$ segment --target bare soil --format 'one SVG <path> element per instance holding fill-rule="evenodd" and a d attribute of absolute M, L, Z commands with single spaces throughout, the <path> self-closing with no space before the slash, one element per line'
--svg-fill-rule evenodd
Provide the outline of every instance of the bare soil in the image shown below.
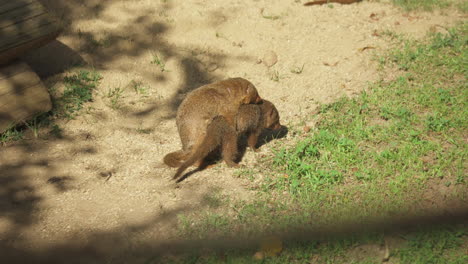
<path fill-rule="evenodd" d="M 365 1 L 358 4 L 305 7 L 295 1 L 245 1 L 227 0 L 223 1 L 87 0 L 81 1 L 39 0 L 52 12 L 64 21 L 65 31 L 56 41 L 30 54 L 24 58 L 41 76 L 48 87 L 60 89 L 63 85 L 63 77 L 80 69 L 97 70 L 103 77 L 93 99 L 74 121 L 58 120 L 57 124 L 63 129 L 63 138 L 57 138 L 42 130 L 37 139 L 30 135 L 27 139 L 0 147 L 0 242 L 6 255 L 19 256 L 26 254 L 38 257 L 76 252 L 80 259 L 96 256 L 115 256 L 112 262 L 125 262 L 141 244 L 156 244 L 177 237 L 178 213 L 207 210 L 206 196 L 214 192 L 239 200 L 252 200 L 256 194 L 248 188 L 251 182 L 234 176 L 235 171 L 222 164 L 194 174 L 175 188 L 171 178 L 175 170 L 162 165 L 162 156 L 181 147 L 174 119 L 177 107 L 187 92 L 204 84 L 230 77 L 242 76 L 255 84 L 261 96 L 273 102 L 279 110 L 283 125 L 290 126 L 309 119 L 317 105 L 358 93 L 380 77 L 373 56 L 387 47 L 388 43 L 381 34 L 387 30 L 422 38 L 428 31 L 442 31 L 464 18 L 454 9 L 442 12 L 406 14 L 385 1 Z M 256 166 L 258 157 L 269 153 L 269 145 L 265 144 L 259 153 L 247 152 L 241 163 L 248 167 Z M 269 51 L 277 55 L 277 63 L 268 68 L 262 60 Z M 117 88 L 124 89 L 121 97 L 113 104 L 108 92 Z M 155 54 L 165 63 L 164 70 L 153 62 Z M 134 82 L 141 83 L 145 93 L 136 93 Z M 294 137 L 291 133 L 280 141 L 286 143 Z"/>

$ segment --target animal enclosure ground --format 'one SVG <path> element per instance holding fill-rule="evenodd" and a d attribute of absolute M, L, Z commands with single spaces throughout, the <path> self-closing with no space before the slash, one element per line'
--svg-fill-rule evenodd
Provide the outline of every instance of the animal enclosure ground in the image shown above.
<path fill-rule="evenodd" d="M 443 32 L 467 16 L 454 9 L 424 13 L 406 13 L 390 4 L 364 1 L 359 4 L 305 7 L 296 1 L 252 1 L 247 4 L 239 1 L 227 1 L 212 3 L 205 1 L 75 1 L 41 0 L 44 5 L 63 20 L 66 30 L 56 41 L 24 58 L 43 78 L 51 91 L 63 95 L 72 76 L 80 76 L 80 70 L 99 74 L 92 98 L 80 106 L 79 114 L 71 118 L 57 117 L 53 124 L 27 133 L 21 141 L 8 143 L 0 147 L 0 250 L 8 256 L 61 257 L 79 256 L 79 260 L 105 259 L 112 262 L 147 261 L 153 246 L 179 238 L 181 224 L 192 224 L 184 216 L 199 212 L 223 212 L 219 204 L 226 199 L 233 203 L 254 201 L 257 197 L 256 186 L 268 176 L 260 174 L 237 176 L 244 172 L 226 168 L 223 164 L 192 175 L 176 189 L 171 181 L 174 170 L 164 167 L 161 161 L 165 154 L 180 148 L 175 121 L 176 108 L 186 93 L 203 84 L 239 75 L 255 84 L 261 96 L 273 102 L 279 110 L 283 124 L 291 128 L 287 136 L 273 143 L 285 146 L 298 139 L 304 126 L 313 127 L 315 123 L 308 123 L 316 114 L 318 105 L 333 102 L 343 96 L 354 96 L 381 78 L 375 56 L 389 47 L 388 34 L 395 32 L 421 38 L 428 32 Z M 271 144 L 265 144 L 259 153 L 247 152 L 242 161 L 247 168 L 260 167 L 262 158 L 271 156 Z M 278 61 L 271 67 L 271 55 L 273 51 Z"/>

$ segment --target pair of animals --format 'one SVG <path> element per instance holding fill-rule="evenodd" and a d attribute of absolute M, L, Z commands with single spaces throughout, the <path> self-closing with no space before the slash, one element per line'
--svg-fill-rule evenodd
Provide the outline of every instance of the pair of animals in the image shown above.
<path fill-rule="evenodd" d="M 163 159 L 165 164 L 171 167 L 179 167 L 173 178 L 178 180 L 185 169 L 198 162 L 198 166 L 202 166 L 206 157 L 220 147 L 223 159 L 229 167 L 237 167 L 238 141 L 239 135 L 247 134 L 247 145 L 255 151 L 258 138 L 264 128 L 276 130 L 281 128 L 278 111 L 272 103 L 260 97 L 257 90 L 253 84 L 244 78 L 232 78 L 202 86 L 190 92 L 182 102 L 177 111 L 176 122 L 183 149 L 167 154 Z"/>

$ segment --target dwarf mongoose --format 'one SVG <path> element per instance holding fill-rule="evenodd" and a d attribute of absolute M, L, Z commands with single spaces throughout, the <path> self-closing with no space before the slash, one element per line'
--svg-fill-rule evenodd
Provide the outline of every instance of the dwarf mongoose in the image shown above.
<path fill-rule="evenodd" d="M 202 86 L 190 92 L 182 102 L 177 111 L 176 122 L 179 134 L 182 144 L 182 149 L 168 154 L 164 158 L 164 163 L 172 167 L 179 167 L 182 162 L 187 159 L 193 149 L 200 145 L 206 134 L 208 123 L 212 122 L 213 118 L 217 116 L 222 116 L 229 125 L 234 126 L 235 115 L 238 111 L 240 105 L 255 103 L 259 103 L 261 99 L 254 85 L 250 82 L 242 78 L 231 78 L 225 80 Z"/>
<path fill-rule="evenodd" d="M 201 144 L 195 149 L 187 160 L 181 164 L 173 178 L 176 179 L 183 173 L 183 171 L 193 164 L 198 161 L 202 162 L 205 157 L 220 146 L 223 159 L 229 167 L 235 167 L 239 165 L 235 161 L 237 154 L 237 138 L 242 134 L 247 134 L 248 137 L 247 142 L 248 146 L 255 151 L 257 151 L 256 144 L 259 137 L 263 129 L 277 129 L 281 128 L 279 118 L 279 114 L 275 106 L 269 101 L 263 100 L 263 103 L 257 105 L 255 104 L 241 105 L 235 119 L 235 127 L 230 125 L 224 117 L 220 116 L 215 116 L 208 126 L 206 134 Z"/>

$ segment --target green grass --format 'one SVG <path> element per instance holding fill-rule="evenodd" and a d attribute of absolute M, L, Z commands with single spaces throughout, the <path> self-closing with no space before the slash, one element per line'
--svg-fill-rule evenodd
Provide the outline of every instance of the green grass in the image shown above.
<path fill-rule="evenodd" d="M 438 10 L 446 8 L 453 6 L 463 13 L 468 13 L 468 5 L 467 1 L 461 0 L 393 0 L 393 3 L 397 6 L 401 7 L 404 11 L 429 11 Z"/>
<path fill-rule="evenodd" d="M 283 253 L 278 256 L 268 257 L 262 260 L 256 260 L 252 257 L 257 249 L 252 250 L 248 252 L 236 250 L 227 250 L 223 252 L 211 252 L 207 250 L 202 253 L 195 251 L 186 253 L 183 257 L 168 259 L 156 263 L 253 263 L 271 263 L 275 264 L 290 263 L 331 263 L 375 264 L 386 263 L 382 261 L 383 254 L 380 256 L 363 254 L 359 249 L 359 245 L 368 245 L 373 242 L 378 247 L 383 245 L 384 241 L 381 235 L 374 234 L 365 236 L 353 237 L 346 239 L 333 240 L 326 242 L 312 242 L 291 244 L 283 249 Z M 399 248 L 391 248 L 390 256 L 390 263 L 415 264 L 442 264 L 449 263 L 458 264 L 465 263 L 468 259 L 464 251 L 463 237 L 467 235 L 466 229 L 444 226 L 430 232 L 424 231 L 418 231 L 401 234 L 402 244 Z M 373 253 L 380 254 L 379 251 Z"/>
<path fill-rule="evenodd" d="M 82 70 L 75 74 L 64 77 L 64 85 L 65 87 L 62 94 L 57 96 L 53 101 L 54 106 L 53 107 L 52 114 L 57 117 L 60 118 L 72 119 L 76 117 L 79 112 L 83 107 L 83 104 L 93 100 L 93 92 L 97 87 L 102 77 L 99 73 Z"/>
<path fill-rule="evenodd" d="M 280 74 L 278 70 L 273 70 L 270 74 L 270 80 L 277 82 L 278 82 L 282 79 L 285 78 L 285 75 Z"/>
<path fill-rule="evenodd" d="M 409 41 L 402 42 L 402 47 L 391 51 L 384 63 L 395 66 L 403 72 L 395 81 L 376 83 L 358 97 L 352 99 L 344 98 L 332 104 L 321 106 L 319 128 L 311 137 L 299 142 L 292 148 L 281 148 L 274 157 L 274 163 L 288 177 L 277 177 L 273 183 L 277 188 L 288 190 L 299 198 L 306 197 L 317 190 L 343 184 L 345 180 L 354 184 L 364 184 L 369 182 L 378 181 L 398 190 L 410 181 L 423 181 L 429 178 L 437 177 L 456 178 L 459 183 L 464 182 L 466 169 L 462 164 L 467 154 L 465 138 L 468 112 L 467 105 L 468 92 L 466 80 L 468 54 L 466 50 L 466 26 L 463 26 L 458 34 L 452 30 L 448 35 L 435 34 L 430 43 L 417 43 Z"/>
<path fill-rule="evenodd" d="M 463 250 L 456 250 L 465 246 L 464 244 L 463 237 L 468 235 L 467 229 L 456 228 L 450 227 L 439 228 L 431 232 L 419 232 L 403 235 L 406 241 L 404 247 L 403 247 L 396 251 L 396 255 L 402 263 L 419 263 L 423 264 L 428 263 L 452 263 L 468 263 L 468 257 Z"/>
<path fill-rule="evenodd" d="M 23 131 L 20 129 L 16 127 L 11 127 L 13 128 L 8 129 L 4 132 L 0 134 L 0 143 L 4 144 L 5 143 L 13 141 L 17 141 L 23 139 L 24 135 Z"/>
<path fill-rule="evenodd" d="M 466 24 L 450 30 L 447 34 L 435 34 L 422 41 L 406 40 L 402 37 L 390 38 L 396 46 L 378 59 L 383 70 L 398 71 L 398 77 L 390 81 L 379 81 L 355 98 L 343 98 L 334 103 L 321 106 L 316 118 L 317 126 L 303 139 L 299 139 L 291 146 L 281 146 L 278 141 L 273 157 L 262 161 L 263 166 L 255 169 L 267 176 L 257 188 L 256 202 L 230 202 L 230 211 L 235 213 L 206 212 L 201 215 L 181 216 L 182 234 L 187 237 L 201 238 L 234 233 L 238 236 L 254 236 L 272 230 L 289 231 L 292 227 L 303 226 L 319 228 L 326 224 L 344 221 L 363 221 L 372 217 L 388 217 L 423 211 L 429 206 L 423 197 L 438 188 L 451 188 L 447 197 L 467 201 L 467 118 L 468 114 L 467 99 L 468 26 Z M 401 263 L 464 263 L 467 259 L 464 249 L 468 235 L 466 226 L 443 226 L 438 229 L 401 233 L 402 241 L 396 248 L 391 248 L 391 259 Z M 358 246 L 368 243 L 383 245 L 383 233 L 375 233 L 330 241 L 293 244 L 286 245 L 280 256 L 267 259 L 267 263 L 381 263 L 379 256 L 356 256 L 351 253 Z M 255 248 L 251 252 L 237 251 L 227 252 L 223 258 L 225 263 L 251 263 Z M 195 254 L 179 259 L 193 263 L 217 263 L 221 258 L 213 254 Z M 241 177 L 256 177 L 251 171 L 237 173 Z"/>
<path fill-rule="evenodd" d="M 157 53 L 153 53 L 152 58 L 151 64 L 153 64 L 157 65 L 160 69 L 161 72 L 169 71 L 166 68 L 166 64 L 162 57 L 163 56 L 158 55 Z"/>
<path fill-rule="evenodd" d="M 111 88 L 107 90 L 106 96 L 109 100 L 109 105 L 112 109 L 116 110 L 120 108 L 121 106 L 121 100 L 124 90 L 123 88 L 119 87 L 114 87 L 116 88 Z"/>
<path fill-rule="evenodd" d="M 144 82 L 132 80 L 129 85 L 130 86 L 131 86 L 135 93 L 140 95 L 143 96 L 147 96 L 149 88 L 142 83 Z"/>
<path fill-rule="evenodd" d="M 402 7 L 404 10 L 409 11 L 418 10 L 431 11 L 435 9 L 433 8 L 444 8 L 449 6 L 450 5 L 450 1 L 444 0 L 393 0 L 393 3 L 398 6 Z"/>
<path fill-rule="evenodd" d="M 459 1 L 459 2 L 455 4 L 458 9 L 459 10 L 464 13 L 468 13 L 468 2 L 466 1 Z"/>
<path fill-rule="evenodd" d="M 302 67 L 295 66 L 289 71 L 292 73 L 297 74 L 301 74 L 303 71 L 305 64 L 303 64 Z"/>

